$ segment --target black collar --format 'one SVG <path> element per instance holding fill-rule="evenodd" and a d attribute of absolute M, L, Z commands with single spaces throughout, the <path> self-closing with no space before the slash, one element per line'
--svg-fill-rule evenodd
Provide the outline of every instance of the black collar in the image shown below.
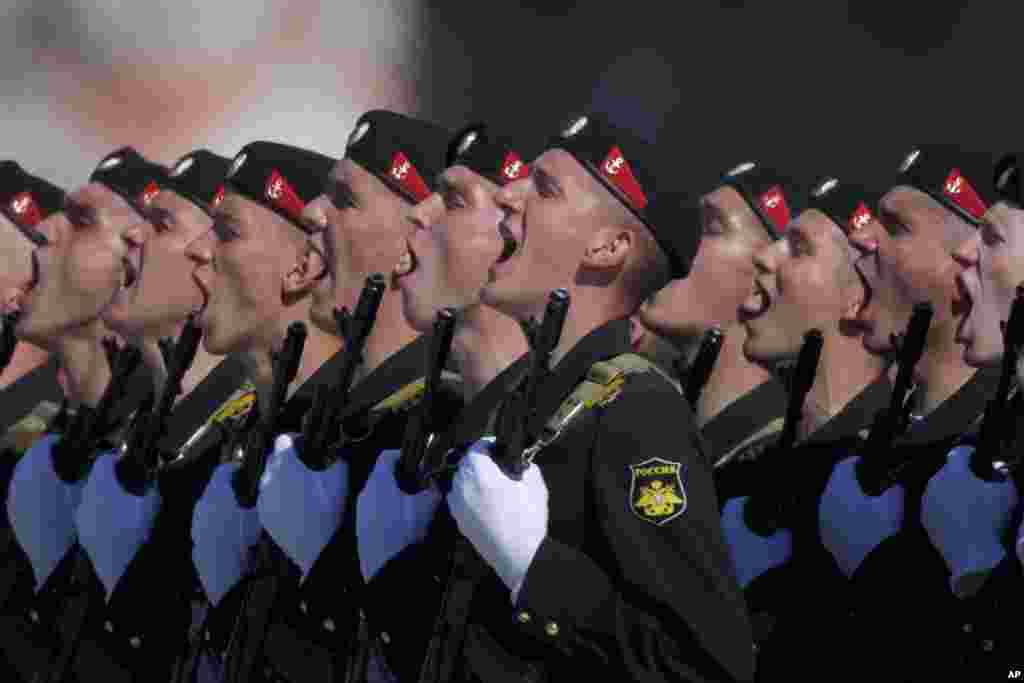
<path fill-rule="evenodd" d="M 221 406 L 245 381 L 246 371 L 244 364 L 235 356 L 230 356 L 215 367 L 187 396 L 183 397 L 175 407 L 169 419 L 166 434 L 160 446 L 162 452 L 177 453 L 188 439 L 209 419 L 211 412 Z"/>
<path fill-rule="evenodd" d="M 904 438 L 900 439 L 900 444 L 919 444 L 940 441 L 970 431 L 977 420 L 984 412 L 987 402 L 995 393 L 1001 374 L 1001 366 L 978 369 L 957 391 L 910 429 Z"/>
<path fill-rule="evenodd" d="M 772 421 L 784 416 L 787 402 L 787 395 L 781 381 L 771 378 L 732 402 L 705 424 L 701 431 L 702 436 L 709 446 L 712 459 L 716 460 L 724 454 L 731 452 L 737 445 Z"/>
<path fill-rule="evenodd" d="M 892 389 L 889 381 L 884 372 L 881 377 L 867 387 L 855 397 L 837 414 L 808 437 L 805 443 L 822 443 L 857 436 L 860 431 L 871 426 L 877 412 L 888 408 Z"/>
<path fill-rule="evenodd" d="M 427 362 L 428 345 L 429 335 L 421 335 L 389 357 L 354 387 L 350 394 L 349 403 L 344 412 L 344 420 L 365 415 L 374 406 L 401 388 L 424 376 Z"/>
<path fill-rule="evenodd" d="M 345 358 L 344 350 L 339 350 L 317 368 L 290 397 L 283 407 L 279 416 L 278 425 L 274 428 L 279 432 L 296 432 L 301 431 L 303 419 L 311 405 L 318 386 L 323 385 L 329 385 L 334 382 L 339 374 Z"/>
<path fill-rule="evenodd" d="M 528 426 L 528 433 L 537 434 L 546 422 L 558 409 L 563 401 L 585 378 L 590 369 L 596 363 L 626 353 L 632 352 L 630 341 L 630 324 L 628 318 L 619 318 L 611 321 L 594 329 L 580 340 L 558 363 L 542 382 L 538 394 L 538 401 L 534 415 L 534 422 Z"/>

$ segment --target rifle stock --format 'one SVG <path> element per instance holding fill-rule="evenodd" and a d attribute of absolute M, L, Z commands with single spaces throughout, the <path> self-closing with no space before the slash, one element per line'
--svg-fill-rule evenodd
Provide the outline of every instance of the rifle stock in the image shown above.
<path fill-rule="evenodd" d="M 776 444 L 763 456 L 759 467 L 765 474 L 765 480 L 773 483 L 767 488 L 768 492 L 750 496 L 745 507 L 744 516 L 748 527 L 760 535 L 767 536 L 785 524 L 788 508 L 787 492 L 792 488 L 784 476 L 783 458 L 787 456 L 796 443 L 797 431 L 803 412 L 803 408 L 806 397 L 813 385 L 823 345 L 823 337 L 820 331 L 815 329 L 805 334 L 791 381 L 788 401 L 782 430 Z"/>
<path fill-rule="evenodd" d="M 367 339 L 371 333 L 386 286 L 383 274 L 375 273 L 367 278 L 354 313 L 350 315 L 346 307 L 334 312 L 340 335 L 345 340 L 344 359 L 337 381 L 329 388 L 323 385 L 316 388 L 312 405 L 305 421 L 298 451 L 301 459 L 310 469 L 323 470 L 329 463 L 328 448 L 340 434 L 340 418 L 349 401 L 349 397 L 356 370 L 363 359 L 363 352 Z"/>
<path fill-rule="evenodd" d="M 890 398 L 889 406 L 882 412 L 876 415 L 856 469 L 856 475 L 863 490 L 871 496 L 880 495 L 892 485 L 893 480 L 890 474 L 898 465 L 891 451 L 891 446 L 896 437 L 905 430 L 908 413 L 906 405 L 907 397 L 913 385 L 913 370 L 922 356 L 934 309 L 929 302 L 915 304 L 900 350 L 897 376 Z"/>
<path fill-rule="evenodd" d="M 724 333 L 718 328 L 712 328 L 704 334 L 700 347 L 693 364 L 686 376 L 685 396 L 689 404 L 695 408 L 703 389 L 708 381 L 716 363 L 724 341 Z"/>
<path fill-rule="evenodd" d="M 274 355 L 273 382 L 269 403 L 261 413 L 254 429 L 246 435 L 245 451 L 241 466 L 235 473 L 232 483 L 239 504 L 245 508 L 251 508 L 256 505 L 259 489 L 259 481 L 265 468 L 267 453 L 271 446 L 279 415 L 287 397 L 287 390 L 297 373 L 307 334 L 306 324 L 294 321 L 288 328 L 285 340 L 281 351 Z"/>
<path fill-rule="evenodd" d="M 442 372 L 449 356 L 456 322 L 456 311 L 450 307 L 439 311 L 433 327 L 428 353 L 424 395 L 406 425 L 400 459 L 396 465 L 395 477 L 398 485 L 405 493 L 413 495 L 429 487 L 431 476 L 436 468 L 427 463 L 426 455 L 437 428 L 436 401 L 440 389 Z"/>
<path fill-rule="evenodd" d="M 163 435 L 177 396 L 182 392 L 181 384 L 185 374 L 194 360 L 202 333 L 196 322 L 195 315 L 191 315 L 172 349 L 167 340 L 162 340 L 161 349 L 167 365 L 167 378 L 160 397 L 154 409 L 144 416 L 129 441 L 127 450 L 116 464 L 115 471 L 123 488 L 134 495 L 141 496 L 148 490 L 161 459 L 156 451 L 158 442 Z"/>
<path fill-rule="evenodd" d="M 570 296 L 565 289 L 557 289 L 551 293 L 542 322 L 539 326 L 532 320 L 528 324 L 527 333 L 530 344 L 530 365 L 525 384 L 514 392 L 499 417 L 496 432 L 496 441 L 493 453 L 494 460 L 507 476 L 518 481 L 530 464 L 524 453 L 532 435 L 527 433 L 536 408 L 540 383 L 549 371 L 550 357 L 559 342 L 570 302 Z"/>

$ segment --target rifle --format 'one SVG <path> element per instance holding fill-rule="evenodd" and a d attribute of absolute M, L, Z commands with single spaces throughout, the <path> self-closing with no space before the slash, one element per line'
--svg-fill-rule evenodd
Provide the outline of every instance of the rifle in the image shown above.
<path fill-rule="evenodd" d="M 709 379 L 721 350 L 724 339 L 724 333 L 718 328 L 712 328 L 704 334 L 700 347 L 692 365 L 686 375 L 685 396 L 691 407 L 695 408 L 704 387 Z"/>
<path fill-rule="evenodd" d="M 823 335 L 817 329 L 806 332 L 791 379 L 788 403 L 780 436 L 775 445 L 763 456 L 758 468 L 765 472 L 766 480 L 772 483 L 768 493 L 751 496 L 747 501 L 744 512 L 745 523 L 751 530 L 762 536 L 769 536 L 785 524 L 792 498 L 786 494 L 792 487 L 791 482 L 784 480 L 779 462 L 790 453 L 796 441 L 798 426 L 802 416 L 806 396 L 813 385 L 823 344 Z"/>
<path fill-rule="evenodd" d="M 975 476 L 987 481 L 1002 481 L 1019 463 L 1019 457 L 1015 457 L 1013 462 L 997 467 L 1007 447 L 1011 442 L 1015 425 L 1009 402 L 1009 395 L 1016 372 L 1021 346 L 1024 342 L 1024 283 L 1017 286 L 1016 295 L 1011 307 L 1008 320 L 1003 330 L 1004 344 L 1000 379 L 995 396 L 988 402 L 979 431 L 977 445 L 970 459 L 970 467 Z"/>
<path fill-rule="evenodd" d="M 246 436 L 243 459 L 240 467 L 234 474 L 232 484 L 239 504 L 244 508 L 250 509 L 255 506 L 258 496 L 259 482 L 265 468 L 267 453 L 271 446 L 278 417 L 287 397 L 287 390 L 297 373 L 307 333 L 306 325 L 298 320 L 290 325 L 281 351 L 273 354 L 273 380 L 269 403 L 261 413 L 255 426 Z"/>
<path fill-rule="evenodd" d="M 493 459 L 506 475 L 517 481 L 521 480 L 523 473 L 532 462 L 532 453 L 527 453 L 527 444 L 533 440 L 528 432 L 536 408 L 540 384 L 549 371 L 550 356 L 559 342 L 570 302 L 570 296 L 565 289 L 556 289 L 550 295 L 542 323 L 538 324 L 532 317 L 527 323 L 525 328 L 530 348 L 529 355 L 529 368 L 525 382 L 514 391 L 498 417 Z"/>
<path fill-rule="evenodd" d="M 426 463 L 426 456 L 436 435 L 437 422 L 436 397 L 440 389 L 442 371 L 448 359 L 456 322 L 456 311 L 451 308 L 444 308 L 438 314 L 434 324 L 428 351 L 424 394 L 419 404 L 410 416 L 405 429 L 400 459 L 396 465 L 395 477 L 399 486 L 405 493 L 413 495 L 430 487 L 430 477 L 440 470 L 444 463 Z"/>
<path fill-rule="evenodd" d="M 386 285 L 383 274 L 375 273 L 368 277 L 360 296 L 354 314 L 350 314 L 347 308 L 335 309 L 334 314 L 341 337 L 345 340 L 344 360 L 337 382 L 330 387 L 320 385 L 316 387 L 312 404 L 306 417 L 298 449 L 299 457 L 308 468 L 315 470 L 324 470 L 329 463 L 328 448 L 340 433 L 340 418 L 349 401 L 349 396 L 356 369 L 363 360 L 363 349 L 374 324 Z"/>
<path fill-rule="evenodd" d="M 18 318 L 18 313 L 10 313 L 3 316 L 2 327 L 2 331 L 0 331 L 0 373 L 2 373 L 10 363 L 13 357 L 18 341 L 15 334 L 15 328 Z"/>
<path fill-rule="evenodd" d="M 85 405 L 81 405 L 60 441 L 54 445 L 51 456 L 55 473 L 66 483 L 75 483 L 87 476 L 92 463 L 92 455 L 109 429 L 110 414 L 114 407 L 123 399 L 128 378 L 132 375 L 141 363 L 141 352 L 133 346 L 119 348 L 115 339 L 107 337 L 102 341 L 111 373 L 111 377 L 96 408 Z"/>
<path fill-rule="evenodd" d="M 189 317 L 173 349 L 169 340 L 161 340 L 160 347 L 164 357 L 168 373 L 166 383 L 155 409 L 145 414 L 131 436 L 125 452 L 115 465 L 115 471 L 120 483 L 125 490 L 136 496 L 144 495 L 152 482 L 160 458 L 157 452 L 157 442 L 163 435 L 176 399 L 182 390 L 181 383 L 195 356 L 202 334 L 194 314 Z"/>
<path fill-rule="evenodd" d="M 894 483 L 893 473 L 898 469 L 893 457 L 891 446 L 895 438 L 906 429 L 908 419 L 907 396 L 912 387 L 914 368 L 922 355 L 927 334 L 934 311 L 929 302 L 915 304 L 900 350 L 897 375 L 888 407 L 876 415 L 856 469 L 856 475 L 862 489 L 871 496 L 879 496 Z"/>

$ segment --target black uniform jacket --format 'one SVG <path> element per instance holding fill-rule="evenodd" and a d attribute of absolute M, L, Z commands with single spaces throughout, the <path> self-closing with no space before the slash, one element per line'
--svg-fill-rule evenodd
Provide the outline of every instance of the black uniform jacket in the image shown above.
<path fill-rule="evenodd" d="M 755 488 L 758 477 L 756 463 L 759 457 L 777 438 L 783 424 L 788 395 L 781 381 L 773 378 L 763 383 L 733 402 L 703 426 L 701 432 L 714 464 L 714 478 L 720 506 L 731 498 L 748 494 Z"/>
<path fill-rule="evenodd" d="M 433 524 L 426 542 L 408 547 L 384 566 L 363 589 L 363 607 L 367 617 L 370 637 L 383 656 L 389 669 L 402 681 L 415 680 L 419 673 L 436 624 L 444 624 L 446 615 L 439 614 L 440 609 L 451 612 L 467 590 L 471 593 L 473 586 L 466 586 L 483 562 L 465 538 L 457 534 L 453 521 L 443 506 Z M 452 448 L 457 452 L 489 433 L 498 406 L 528 369 L 528 356 L 523 356 L 500 373 L 465 406 L 447 432 L 439 436 L 431 447 L 447 454 Z M 415 605 L 415 609 L 394 609 L 396 605 Z M 442 588 L 449 597 L 441 604 Z"/>
<path fill-rule="evenodd" d="M 257 573 L 246 610 L 247 616 L 261 609 L 269 612 L 262 655 L 263 666 L 255 673 L 271 680 L 284 680 L 296 683 L 344 680 L 361 676 L 368 645 L 365 635 L 365 620 L 359 608 L 362 580 L 355 548 L 354 510 L 357 497 L 365 484 L 381 450 L 400 448 L 409 414 L 407 410 L 388 412 L 367 431 L 367 415 L 374 406 L 425 375 L 429 337 L 423 335 L 391 356 L 353 388 L 342 422 L 345 433 L 359 438 L 344 447 L 349 470 L 349 490 L 343 522 L 300 585 L 300 570 L 264 532 L 260 550 L 262 571 Z M 435 404 L 438 425 L 448 425 L 463 405 L 456 389 L 445 382 Z M 248 581 L 229 593 L 217 612 L 230 612 L 232 599 Z M 240 633 L 254 628 L 253 622 L 243 620 Z"/>
<path fill-rule="evenodd" d="M 0 647 L 2 655 L 24 680 L 29 680 L 48 665 L 54 651 L 59 649 L 61 641 L 58 618 L 64 613 L 73 568 L 79 555 L 79 548 L 74 545 L 38 593 L 34 591 L 33 571 L 26 555 L 17 543 L 11 538 L 3 552 L 6 564 L 0 571 Z M 128 378 L 120 403 L 114 406 L 108 419 L 115 427 L 108 441 L 116 438 L 136 410 L 152 393 L 152 377 L 146 366 L 140 366 L 138 370 Z M 46 379 L 40 379 L 43 385 L 47 384 Z"/>
<path fill-rule="evenodd" d="M 783 463 L 784 473 L 765 478 L 765 485 L 782 485 L 792 493 L 793 501 L 789 514 L 793 539 L 793 559 L 784 565 L 768 571 L 751 582 L 745 590 L 758 647 L 758 681 L 787 680 L 795 672 L 815 661 L 819 641 L 832 637 L 818 628 L 822 608 L 820 595 L 828 595 L 837 581 L 835 563 L 821 543 L 817 525 L 817 504 L 838 459 L 858 448 L 877 413 L 888 406 L 891 390 L 889 379 L 882 377 L 869 385 L 836 415 L 795 447 Z"/>
<path fill-rule="evenodd" d="M 920 522 L 921 499 L 929 480 L 942 467 L 950 450 L 963 440 L 965 433 L 975 428 L 999 381 L 999 368 L 979 370 L 966 384 L 895 442 L 893 457 L 907 465 L 897 477 L 905 492 L 903 529 L 884 541 L 867 556 L 849 581 L 847 590 L 834 592 L 830 602 L 837 621 L 836 657 L 845 662 L 851 675 L 865 674 L 884 680 L 933 680 L 950 676 L 963 680 L 999 658 L 1001 667 L 1010 659 L 1021 663 L 1019 640 L 1008 633 L 997 634 L 984 627 L 1000 613 L 989 609 L 995 596 L 1020 603 L 1020 585 L 1008 594 L 997 586 L 1010 584 L 1020 573 L 1019 563 L 1008 543 L 1008 559 L 996 574 L 996 578 L 976 599 L 961 601 L 951 591 L 949 570 Z"/>
<path fill-rule="evenodd" d="M 616 396 L 586 412 L 556 441 L 539 452 L 536 459 L 549 491 L 549 532 L 536 553 L 514 606 L 508 590 L 491 569 L 479 563 L 474 570 L 458 565 L 448 580 L 470 585 L 445 598 L 455 603 L 439 624 L 426 679 L 470 681 L 568 680 L 584 675 L 619 681 L 662 681 L 751 680 L 753 659 L 750 629 L 720 527 L 709 462 L 700 442 L 689 405 L 666 378 L 651 371 L 629 376 Z M 599 327 L 582 339 L 542 381 L 532 434 L 536 434 L 595 363 L 630 351 L 628 320 L 619 319 Z M 650 506 L 652 491 L 672 492 L 667 504 Z"/>

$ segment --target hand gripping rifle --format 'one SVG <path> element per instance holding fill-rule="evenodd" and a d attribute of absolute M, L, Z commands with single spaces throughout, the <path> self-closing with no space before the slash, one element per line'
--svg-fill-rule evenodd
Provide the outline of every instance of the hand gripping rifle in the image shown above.
<path fill-rule="evenodd" d="M 427 454 L 437 432 L 437 395 L 440 390 L 442 373 L 448 359 L 456 322 L 456 311 L 451 308 L 445 308 L 438 313 L 431 336 L 427 359 L 424 395 L 406 424 L 400 459 L 396 465 L 395 477 L 400 489 L 411 496 L 429 487 L 431 477 L 440 472 L 443 466 L 444 454 L 439 454 L 442 459 L 441 463 L 427 462 Z"/>
<path fill-rule="evenodd" d="M 1012 413 L 1009 398 L 1011 387 L 1016 375 L 1017 364 L 1024 338 L 1024 283 L 1018 286 L 1004 331 L 1004 348 L 1000 378 L 995 396 L 988 402 L 979 431 L 976 447 L 970 458 L 970 467 L 975 476 L 986 481 L 1004 480 L 1006 476 L 1017 469 L 1019 457 L 1015 458 L 1013 463 L 998 465 L 1015 435 L 1015 417 Z"/>
<path fill-rule="evenodd" d="M 386 286 L 383 274 L 375 273 L 367 278 L 354 313 L 350 314 L 347 308 L 336 309 L 334 314 L 341 336 L 345 342 L 343 362 L 337 382 L 330 386 L 320 385 L 316 388 L 312 404 L 305 420 L 298 450 L 300 458 L 307 467 L 314 470 L 323 470 L 330 464 L 329 447 L 340 435 L 340 419 L 349 401 L 349 396 L 356 369 L 363 360 L 363 351 L 368 337 L 371 333 Z"/>
<path fill-rule="evenodd" d="M 550 294 L 543 321 L 539 325 L 532 318 L 525 326 L 530 347 L 529 370 L 524 383 L 514 390 L 498 417 L 493 459 L 506 475 L 515 480 L 521 480 L 523 473 L 531 464 L 532 454 L 527 452 L 527 446 L 534 440 L 528 431 L 536 410 L 540 384 L 549 372 L 550 357 L 559 342 L 570 302 L 570 296 L 565 289 L 557 289 Z"/>
<path fill-rule="evenodd" d="M 789 397 L 782 430 L 778 440 L 771 449 L 762 456 L 759 467 L 765 474 L 764 481 L 770 485 L 762 492 L 751 496 L 747 501 L 744 512 L 745 523 L 751 530 L 762 536 L 768 536 L 785 525 L 791 509 L 793 484 L 785 475 L 784 458 L 789 457 L 797 439 L 797 429 L 801 419 L 807 394 L 813 385 L 823 344 L 823 336 L 819 330 L 811 330 L 805 334 L 790 384 Z"/>
<path fill-rule="evenodd" d="M 165 434 L 166 426 L 177 397 L 181 393 L 183 377 L 194 360 L 203 331 L 196 323 L 195 315 L 191 315 L 186 323 L 176 343 L 170 348 L 168 340 L 161 340 L 161 347 L 167 368 L 167 379 L 155 408 L 144 415 L 129 439 L 125 452 L 115 465 L 115 471 L 122 488 L 136 496 L 144 495 L 149 489 L 161 459 L 157 451 L 157 443 Z"/>
<path fill-rule="evenodd" d="M 297 374 L 307 334 L 306 324 L 294 321 L 288 328 L 281 352 L 273 354 L 273 380 L 269 403 L 261 413 L 255 427 L 246 436 L 243 460 L 239 469 L 235 472 L 232 483 L 239 504 L 244 508 L 251 508 L 256 505 L 259 489 L 259 482 L 265 468 L 268 451 L 271 447 L 280 412 L 287 398 L 287 390 Z"/>
<path fill-rule="evenodd" d="M 111 371 L 111 377 L 98 404 L 95 408 L 82 404 L 60 440 L 54 447 L 51 456 L 55 473 L 66 483 L 75 483 L 87 476 L 91 466 L 93 454 L 110 428 L 110 415 L 115 406 L 123 399 L 129 379 L 141 363 L 141 352 L 133 346 L 118 348 L 117 343 L 113 338 L 105 338 L 102 342 Z"/>
<path fill-rule="evenodd" d="M 712 328 L 704 334 L 700 347 L 692 365 L 686 374 L 686 382 L 684 392 L 686 398 L 691 407 L 695 408 L 703 389 L 708 381 L 716 363 L 724 341 L 724 333 L 718 328 Z"/>
<path fill-rule="evenodd" d="M 862 449 L 862 456 L 856 467 L 856 475 L 861 487 L 868 495 L 878 496 L 895 483 L 893 475 L 901 465 L 893 460 L 892 444 L 896 437 L 905 431 L 909 417 L 907 398 L 913 384 L 913 371 L 923 352 L 927 334 L 933 314 L 931 303 L 923 302 L 915 305 L 900 349 L 897 375 L 888 407 L 876 415 L 867 440 Z"/>

